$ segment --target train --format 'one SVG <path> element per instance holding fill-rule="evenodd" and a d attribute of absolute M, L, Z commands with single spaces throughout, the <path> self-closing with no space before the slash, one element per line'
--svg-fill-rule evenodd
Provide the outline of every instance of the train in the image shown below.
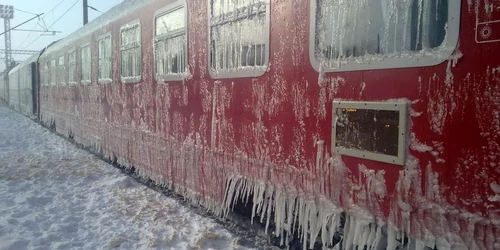
<path fill-rule="evenodd" d="M 192 203 L 223 217 L 227 216 L 236 204 L 249 207 L 252 221 L 264 224 L 267 231 L 285 247 L 298 237 L 304 250 L 319 244 L 326 249 L 500 249 L 500 59 L 496 51 L 500 50 L 500 2 L 485 0 L 356 0 L 350 1 L 304 0 L 126 0 L 66 37 L 55 42 L 10 71 L 1 96 L 11 107 L 96 153 L 182 195 Z"/>

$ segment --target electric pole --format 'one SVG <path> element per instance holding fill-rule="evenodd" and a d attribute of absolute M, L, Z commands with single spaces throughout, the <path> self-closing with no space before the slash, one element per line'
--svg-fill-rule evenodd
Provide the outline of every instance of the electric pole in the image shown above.
<path fill-rule="evenodd" d="M 5 90 L 8 90 L 9 85 L 8 80 L 8 72 L 10 69 L 12 65 L 12 56 L 11 45 L 10 20 L 13 19 L 14 15 L 14 10 L 13 6 L 9 5 L 0 5 L 0 18 L 4 18 L 5 40 L 5 64 L 4 83 L 6 84 L 4 87 Z M 6 91 L 5 94 L 6 100 L 10 100 L 8 98 L 8 91 Z"/>
<path fill-rule="evenodd" d="M 87 0 L 83 0 L 83 23 L 85 26 L 88 22 L 88 5 Z"/>

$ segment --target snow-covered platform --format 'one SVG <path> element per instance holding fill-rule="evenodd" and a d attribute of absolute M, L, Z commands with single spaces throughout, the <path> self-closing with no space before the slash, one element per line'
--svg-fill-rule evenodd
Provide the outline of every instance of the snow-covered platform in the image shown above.
<path fill-rule="evenodd" d="M 147 249 L 248 249 L 238 244 L 239 238 L 212 219 L 198 215 L 174 199 L 166 197 L 140 184 L 103 161 L 52 133 L 38 124 L 0 104 L 0 249 Z"/>

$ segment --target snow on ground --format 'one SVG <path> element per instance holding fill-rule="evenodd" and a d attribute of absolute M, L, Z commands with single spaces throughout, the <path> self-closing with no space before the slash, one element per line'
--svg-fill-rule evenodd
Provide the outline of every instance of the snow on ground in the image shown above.
<path fill-rule="evenodd" d="M 238 244 L 238 238 L 212 219 L 200 216 L 174 200 L 139 184 L 113 167 L 67 141 L 55 135 L 38 124 L 0 104 L 0 249 L 146 249 L 247 249 Z"/>

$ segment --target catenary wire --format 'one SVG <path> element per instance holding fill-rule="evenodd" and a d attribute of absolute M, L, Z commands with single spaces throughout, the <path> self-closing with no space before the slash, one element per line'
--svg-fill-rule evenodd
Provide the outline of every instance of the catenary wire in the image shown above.
<path fill-rule="evenodd" d="M 70 11 L 80 0 L 78 0 L 72 5 L 71 6 L 71 7 L 64 12 L 59 18 L 50 25 L 47 29 L 48 30 L 53 27 L 56 23 Z M 35 42 L 41 37 L 42 37 L 43 34 L 42 34 L 39 36 L 25 47 L 24 49 L 25 49 Z"/>

